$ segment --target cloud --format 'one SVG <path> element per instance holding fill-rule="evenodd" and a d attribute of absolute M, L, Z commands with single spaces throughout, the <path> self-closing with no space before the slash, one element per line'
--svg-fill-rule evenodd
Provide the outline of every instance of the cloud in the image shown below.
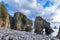
<path fill-rule="evenodd" d="M 60 10 L 56 10 L 55 13 L 57 14 L 52 17 L 54 19 L 52 21 L 56 22 L 60 22 Z"/>
<path fill-rule="evenodd" d="M 26 16 L 34 21 L 34 20 L 36 16 L 40 16 L 44 18 L 46 20 L 52 24 L 54 24 L 51 22 L 54 22 L 58 24 L 60 24 L 57 22 L 60 22 L 59 20 L 60 20 L 59 16 L 60 18 L 59 10 L 60 12 L 60 0 L 4 0 L 5 3 L 8 3 L 9 7 L 7 7 L 9 11 L 10 15 L 11 14 L 15 14 L 13 13 L 19 11 L 25 14 Z M 12 13 L 10 13 L 10 12 L 11 12 Z"/>
<path fill-rule="evenodd" d="M 21 12 L 27 16 L 29 16 L 31 13 L 31 11 L 26 9 L 21 9 L 20 12 Z"/>
<path fill-rule="evenodd" d="M 1 0 L 0 1 L 1 3 Z"/>

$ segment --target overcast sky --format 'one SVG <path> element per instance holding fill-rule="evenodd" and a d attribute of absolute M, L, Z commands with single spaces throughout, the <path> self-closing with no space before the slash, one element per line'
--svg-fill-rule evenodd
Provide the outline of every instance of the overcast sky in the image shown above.
<path fill-rule="evenodd" d="M 34 21 L 36 16 L 40 16 L 46 20 L 51 23 L 51 26 L 59 26 L 60 24 L 60 0 L 0 0 L 1 3 L 2 1 L 3 5 L 4 3 L 7 9 L 8 9 L 8 13 L 13 16 L 15 12 L 19 11 L 20 12 L 21 12 L 25 15 L 30 19 Z"/>

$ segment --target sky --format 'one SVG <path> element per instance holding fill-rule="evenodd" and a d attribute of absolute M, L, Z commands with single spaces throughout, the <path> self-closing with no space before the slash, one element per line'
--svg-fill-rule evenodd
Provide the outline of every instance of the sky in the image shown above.
<path fill-rule="evenodd" d="M 22 12 L 25 16 L 26 14 L 27 18 L 31 19 L 32 21 L 33 19 L 33 23 L 35 21 L 35 17 L 38 16 L 40 16 L 44 19 L 51 23 L 50 27 L 51 26 L 52 27 L 57 26 L 57 28 L 60 24 L 60 0 L 0 0 L 1 3 L 2 1 L 3 5 L 4 3 L 7 9 L 8 9 L 8 13 L 13 16 L 15 12 Z"/>

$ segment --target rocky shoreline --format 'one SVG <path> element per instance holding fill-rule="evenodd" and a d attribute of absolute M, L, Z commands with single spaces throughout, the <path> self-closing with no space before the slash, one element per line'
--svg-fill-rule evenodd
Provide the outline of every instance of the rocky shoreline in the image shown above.
<path fill-rule="evenodd" d="M 0 40 L 60 40 L 60 39 L 59 39 L 55 37 L 53 37 L 50 35 L 48 34 L 52 34 L 50 33 L 54 32 L 50 25 L 50 23 L 46 20 L 39 16 L 36 16 L 35 21 L 34 22 L 21 12 L 15 12 L 13 16 L 12 16 L 9 14 L 7 9 L 5 5 L 1 3 L 0 4 L 0 10 L 1 8 L 0 13 Z M 43 35 L 43 29 L 45 29 L 46 34 L 47 34 L 50 36 Z M 60 27 L 59 30 L 57 37 L 60 37 Z M 31 32 L 34 28 L 34 33 L 32 35 L 32 32 Z M 34 26 L 32 25 L 34 24 Z M 32 27 L 33 26 L 33 29 Z M 3 30 L 3 28 L 4 28 L 4 29 Z M 25 31 L 26 31 L 26 32 L 25 33 Z M 35 33 L 36 33 L 36 34 L 35 35 Z"/>
<path fill-rule="evenodd" d="M 42 34 L 43 35 L 35 34 L 34 32 L 34 34 L 30 32 L 20 31 L 13 30 L 9 29 L 6 29 L 0 28 L 0 40 L 60 40 L 60 39 L 58 39 L 49 35 L 49 36 L 44 35 Z"/>

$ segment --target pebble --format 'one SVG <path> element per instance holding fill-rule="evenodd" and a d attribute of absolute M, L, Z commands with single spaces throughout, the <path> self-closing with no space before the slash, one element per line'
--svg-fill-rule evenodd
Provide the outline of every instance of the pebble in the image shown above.
<path fill-rule="evenodd" d="M 31 32 L 19 31 L 8 29 L 0 29 L 0 40 L 59 40 L 59 39 L 52 37 L 51 37 L 44 35 L 39 35 L 34 33 L 33 35 Z"/>

